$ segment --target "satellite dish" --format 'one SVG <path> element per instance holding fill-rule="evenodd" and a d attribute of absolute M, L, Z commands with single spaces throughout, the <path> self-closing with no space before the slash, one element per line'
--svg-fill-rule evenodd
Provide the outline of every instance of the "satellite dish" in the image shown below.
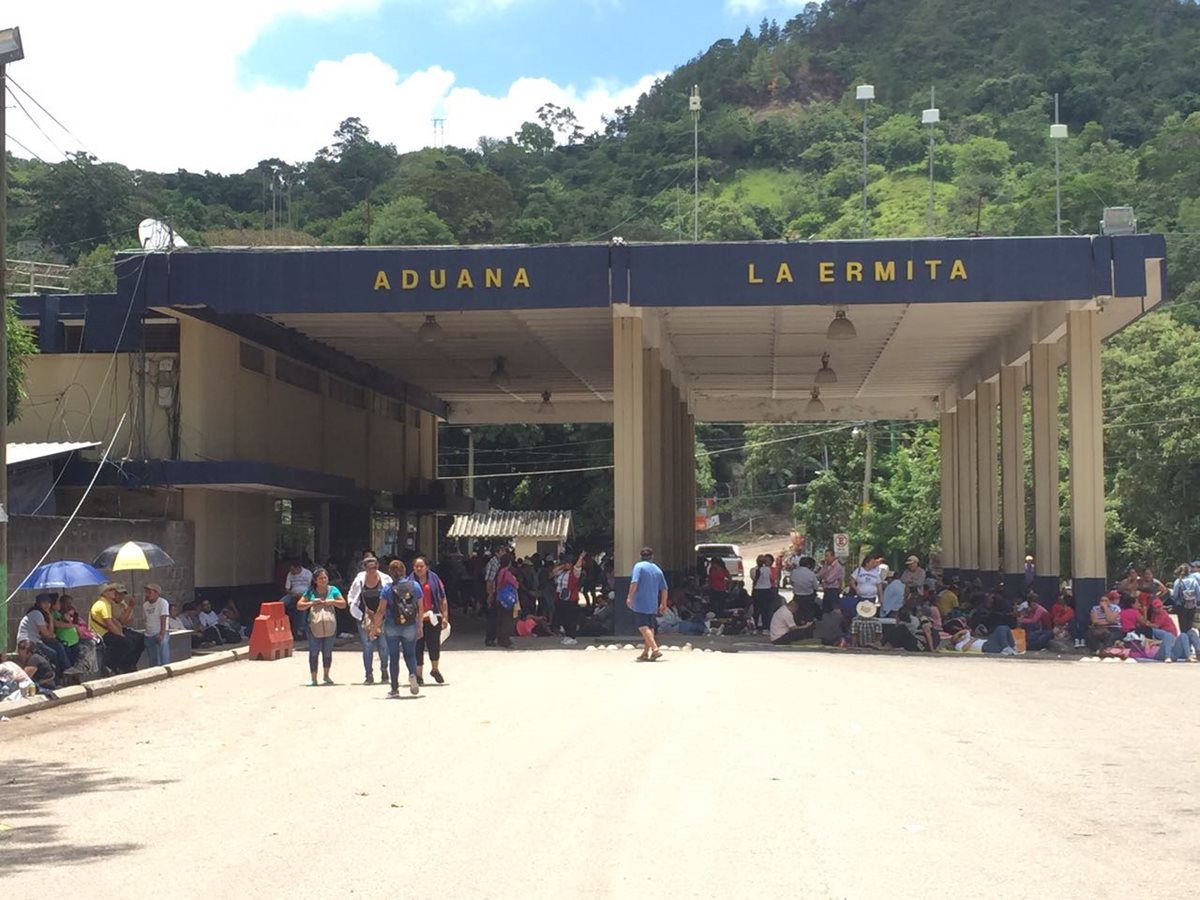
<path fill-rule="evenodd" d="M 169 225 L 159 220 L 148 218 L 143 220 L 138 227 L 139 242 L 143 250 L 154 251 L 160 251 L 177 248 L 183 248 L 188 246 L 187 242 L 172 229 Z"/>

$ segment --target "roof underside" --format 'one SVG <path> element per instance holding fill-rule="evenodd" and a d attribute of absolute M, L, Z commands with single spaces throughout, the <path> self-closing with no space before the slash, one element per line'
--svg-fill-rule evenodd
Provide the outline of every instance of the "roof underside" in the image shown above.
<path fill-rule="evenodd" d="M 546 540 L 565 541 L 570 534 L 572 512 L 562 510 L 538 511 L 496 511 L 484 514 L 456 515 L 448 532 L 448 538 L 526 538 Z"/>

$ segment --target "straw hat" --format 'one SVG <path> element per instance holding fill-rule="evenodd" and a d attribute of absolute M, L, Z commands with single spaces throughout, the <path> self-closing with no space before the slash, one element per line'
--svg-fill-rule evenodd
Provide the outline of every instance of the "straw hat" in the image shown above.
<path fill-rule="evenodd" d="M 855 608 L 858 616 L 862 618 L 871 618 L 875 616 L 877 612 L 877 607 L 875 603 L 867 600 L 862 600 L 857 603 Z"/>

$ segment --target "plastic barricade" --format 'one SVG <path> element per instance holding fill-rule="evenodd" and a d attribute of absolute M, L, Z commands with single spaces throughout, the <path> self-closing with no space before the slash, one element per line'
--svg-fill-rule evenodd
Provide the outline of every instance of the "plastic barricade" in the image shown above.
<path fill-rule="evenodd" d="M 1024 654 L 1027 650 L 1027 634 L 1024 628 L 1019 627 L 1012 629 L 1015 647 L 1019 654 Z"/>
<path fill-rule="evenodd" d="M 293 639 L 291 627 L 283 603 L 276 601 L 261 603 L 259 615 L 255 619 L 249 643 L 250 660 L 274 660 L 293 656 Z"/>

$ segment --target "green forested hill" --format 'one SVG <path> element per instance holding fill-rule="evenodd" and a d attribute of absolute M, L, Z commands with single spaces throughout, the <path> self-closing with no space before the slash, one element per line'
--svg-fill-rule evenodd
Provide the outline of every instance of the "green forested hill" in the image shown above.
<path fill-rule="evenodd" d="M 934 87 L 943 118 L 935 133 L 936 234 L 1037 234 L 1054 232 L 1053 150 L 1048 136 L 1056 92 L 1072 137 L 1062 145 L 1063 230 L 1094 234 L 1105 205 L 1133 205 L 1142 229 L 1167 233 L 1172 307 L 1132 327 L 1106 350 L 1113 559 L 1134 555 L 1162 562 L 1197 555 L 1190 535 L 1200 528 L 1195 502 L 1163 500 L 1187 496 L 1200 475 L 1189 448 L 1172 440 L 1200 422 L 1200 382 L 1192 359 L 1200 339 L 1200 5 L 1174 0 L 829 0 L 788 19 L 716 43 L 663 79 L 633 107 L 614 110 L 599 133 L 585 134 L 570 110 L 548 106 L 510 137 L 482 140 L 477 147 L 432 149 L 403 154 L 373 139 L 348 98 L 345 123 L 311 161 L 265 160 L 244 174 L 151 173 L 81 157 L 52 163 L 11 159 L 9 238 L 12 255 L 78 264 L 76 288 L 93 291 L 111 285 L 111 251 L 132 244 L 138 220 L 149 215 L 168 221 L 193 244 L 426 244 L 686 238 L 691 232 L 692 127 L 686 97 L 696 83 L 705 101 L 700 127 L 701 237 L 706 240 L 858 236 L 860 225 L 862 107 L 853 99 L 855 83 L 874 83 L 878 100 L 870 105 L 869 230 L 875 238 L 926 234 L 928 132 L 918 123 Z M 925 501 L 935 446 L 922 434 L 902 433 L 883 449 L 877 467 L 879 508 L 861 524 L 862 536 L 914 550 L 936 539 L 936 522 L 905 518 L 904 510 Z M 784 495 L 788 481 L 813 477 L 809 460 L 825 456 L 800 442 L 768 455 L 747 454 L 742 478 L 735 453 L 713 458 L 716 476 L 748 494 Z M 491 482 L 494 492 L 531 504 L 563 504 L 562 492 L 596 489 L 604 474 L 568 485 Z M 819 483 L 825 506 L 843 504 L 861 477 L 861 449 L 835 453 L 838 471 Z M 509 432 L 497 446 L 519 446 L 542 438 L 536 428 L 520 439 Z"/>

